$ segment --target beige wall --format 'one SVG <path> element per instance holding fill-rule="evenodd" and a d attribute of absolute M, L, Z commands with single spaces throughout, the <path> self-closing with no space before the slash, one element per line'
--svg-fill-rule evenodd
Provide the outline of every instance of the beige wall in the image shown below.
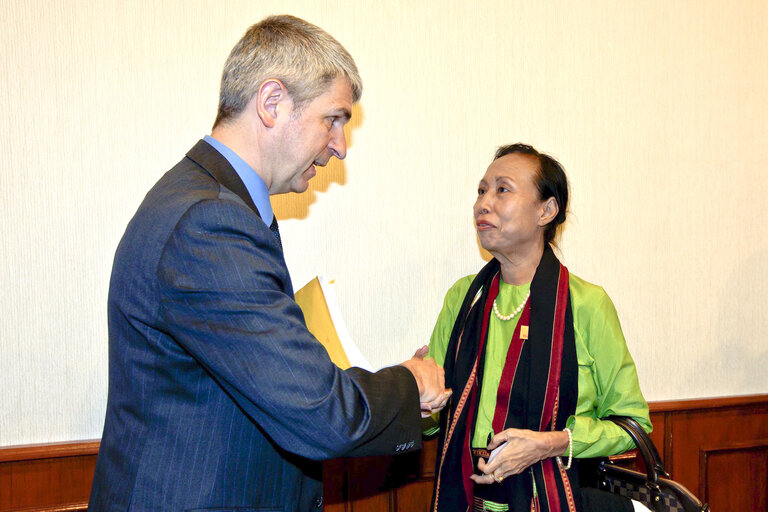
<path fill-rule="evenodd" d="M 648 400 L 768 392 L 765 301 L 768 296 L 768 183 L 761 164 L 768 160 L 768 4 L 764 1 L 679 1 L 475 2 L 246 1 L 36 2 L 0 1 L 0 150 L 4 156 L 0 176 L 0 390 L 0 446 L 100 437 L 106 398 L 106 299 L 112 254 L 127 222 L 149 187 L 209 129 L 215 114 L 220 69 L 230 48 L 251 23 L 270 13 L 291 12 L 330 30 L 356 57 L 366 88 L 350 129 L 350 157 L 323 170 L 307 194 L 276 199 L 289 266 L 298 287 L 317 273 L 337 278 L 340 304 L 352 334 L 375 365 L 395 364 L 427 340 L 447 288 L 459 277 L 478 270 L 483 263 L 470 220 L 476 184 L 499 144 L 524 140 L 558 157 L 568 171 L 572 188 L 571 216 L 560 248 L 572 273 L 604 286 L 616 304 Z"/>

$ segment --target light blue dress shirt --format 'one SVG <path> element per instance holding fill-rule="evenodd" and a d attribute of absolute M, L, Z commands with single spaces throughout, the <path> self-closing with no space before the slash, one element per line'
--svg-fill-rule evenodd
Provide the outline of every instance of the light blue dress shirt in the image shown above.
<path fill-rule="evenodd" d="M 274 216 L 267 187 L 259 175 L 240 157 L 232 150 L 224 144 L 209 135 L 205 135 L 203 140 L 216 149 L 232 166 L 244 184 L 256 207 L 263 222 L 269 227 L 271 224 Z"/>

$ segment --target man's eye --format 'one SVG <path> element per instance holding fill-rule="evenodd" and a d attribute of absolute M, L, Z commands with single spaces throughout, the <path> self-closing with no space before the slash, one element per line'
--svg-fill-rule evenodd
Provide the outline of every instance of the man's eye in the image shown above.
<path fill-rule="evenodd" d="M 506 187 L 502 186 L 500 187 L 498 187 L 497 192 L 502 193 L 502 192 L 506 192 L 509 190 Z"/>
<path fill-rule="evenodd" d="M 485 193 L 485 189 L 483 188 L 478 188 L 477 192 L 479 196 L 480 195 L 483 195 Z"/>

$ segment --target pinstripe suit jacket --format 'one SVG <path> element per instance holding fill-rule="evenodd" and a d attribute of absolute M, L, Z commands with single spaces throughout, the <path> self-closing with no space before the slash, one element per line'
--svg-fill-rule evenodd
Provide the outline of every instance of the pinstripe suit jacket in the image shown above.
<path fill-rule="evenodd" d="M 90 510 L 180 511 L 185 510 L 312 511 L 322 506 L 321 460 L 340 456 L 392 453 L 420 448 L 419 399 L 415 381 L 407 369 L 397 366 L 373 374 L 359 369 L 340 371 L 306 328 L 301 311 L 295 303 L 289 274 L 275 238 L 260 218 L 242 182 L 225 159 L 202 140 L 153 187 L 130 222 L 116 252 L 109 291 L 109 393 L 104 431 L 91 494 Z"/>

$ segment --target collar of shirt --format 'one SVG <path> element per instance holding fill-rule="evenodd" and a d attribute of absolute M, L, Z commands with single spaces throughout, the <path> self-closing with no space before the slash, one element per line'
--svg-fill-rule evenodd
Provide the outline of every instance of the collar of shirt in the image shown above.
<path fill-rule="evenodd" d="M 271 224 L 274 216 L 267 187 L 259 175 L 241 158 L 232 150 L 221 142 L 217 140 L 209 135 L 205 135 L 204 140 L 218 151 L 230 164 L 243 182 L 255 205 L 263 222 L 268 226 Z"/>

